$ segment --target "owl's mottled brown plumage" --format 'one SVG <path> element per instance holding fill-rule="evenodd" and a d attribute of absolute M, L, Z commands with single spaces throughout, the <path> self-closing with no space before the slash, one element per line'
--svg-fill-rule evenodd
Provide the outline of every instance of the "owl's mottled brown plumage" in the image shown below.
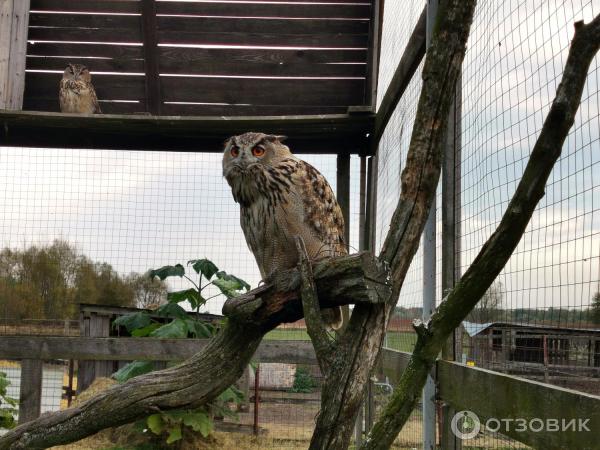
<path fill-rule="evenodd" d="M 73 113 L 88 114 L 101 113 L 100 107 L 98 101 L 94 87 L 91 81 L 91 75 L 87 67 L 77 64 L 69 64 L 63 73 L 63 77 L 60 82 L 59 97 L 61 112 L 68 113 Z"/>
<path fill-rule="evenodd" d="M 348 253 L 344 244 L 344 222 L 341 209 L 325 177 L 309 164 L 293 155 L 287 146 L 281 143 L 283 137 L 251 132 L 232 137 L 226 142 L 223 160 L 223 174 L 231 187 L 234 200 L 240 204 L 241 225 L 248 245 L 255 257 L 262 277 L 267 278 L 276 271 L 292 268 L 299 262 L 294 239 L 298 235 L 304 240 L 309 258 L 314 260 Z M 324 317 L 334 327 L 340 326 L 341 312 L 336 308 Z"/>

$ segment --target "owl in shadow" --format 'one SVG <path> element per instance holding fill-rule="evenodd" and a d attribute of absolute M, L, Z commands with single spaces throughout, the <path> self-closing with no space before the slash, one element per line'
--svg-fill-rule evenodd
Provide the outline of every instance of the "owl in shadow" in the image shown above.
<path fill-rule="evenodd" d="M 91 75 L 87 67 L 79 64 L 69 64 L 65 70 L 62 78 L 60 82 L 59 97 L 61 112 L 66 113 L 93 114 L 101 112 L 94 86 L 91 82 Z"/>

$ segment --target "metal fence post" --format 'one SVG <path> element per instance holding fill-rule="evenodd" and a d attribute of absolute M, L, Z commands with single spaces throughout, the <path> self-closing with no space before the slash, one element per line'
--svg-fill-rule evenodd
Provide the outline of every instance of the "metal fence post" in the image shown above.
<path fill-rule="evenodd" d="M 436 202 L 434 197 L 423 233 L 423 304 L 422 317 L 423 321 L 428 321 L 435 308 L 436 280 Z M 430 374 L 423 389 L 422 398 L 423 426 L 423 448 L 426 450 L 434 450 L 436 447 L 436 408 L 435 397 L 436 393 L 435 382 Z M 432 34 L 438 7 L 438 0 L 428 0 L 427 7 L 427 19 L 426 46 L 428 47 L 431 41 Z"/>

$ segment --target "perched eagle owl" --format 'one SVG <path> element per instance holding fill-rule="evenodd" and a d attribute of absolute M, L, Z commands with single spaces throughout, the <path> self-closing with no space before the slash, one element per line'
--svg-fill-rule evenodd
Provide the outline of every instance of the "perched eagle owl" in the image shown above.
<path fill-rule="evenodd" d="M 226 141 L 223 159 L 223 174 L 231 188 L 234 200 L 240 204 L 241 225 L 248 245 L 256 259 L 261 275 L 265 279 L 277 271 L 292 268 L 299 262 L 295 243 L 295 235 L 303 238 L 309 258 L 314 260 L 348 253 L 344 244 L 344 222 L 342 212 L 328 183 L 322 174 L 309 164 L 293 155 L 288 147 L 282 144 L 283 137 L 250 132 L 237 136 L 233 136 Z M 333 329 L 341 327 L 342 318 L 340 308 L 323 310 L 323 318 Z"/>
<path fill-rule="evenodd" d="M 94 87 L 91 82 L 91 75 L 87 67 L 77 64 L 69 64 L 65 70 L 60 85 L 59 96 L 61 112 L 68 113 L 79 113 L 88 114 L 101 113 Z"/>

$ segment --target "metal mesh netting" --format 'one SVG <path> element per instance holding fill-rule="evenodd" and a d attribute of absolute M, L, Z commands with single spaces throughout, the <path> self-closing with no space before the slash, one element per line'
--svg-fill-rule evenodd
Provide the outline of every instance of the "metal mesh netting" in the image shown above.
<path fill-rule="evenodd" d="M 546 193 L 517 249 L 504 270 L 477 308 L 468 318 L 463 337 L 463 361 L 476 366 L 489 368 L 596 394 L 600 393 L 598 378 L 600 362 L 600 315 L 600 255 L 599 220 L 600 190 L 598 177 L 600 129 L 598 57 L 591 66 L 578 115 L 547 186 Z M 519 180 L 553 97 L 562 73 L 575 20 L 589 20 L 600 12 L 599 4 L 590 1 L 570 2 L 515 2 L 479 2 L 463 67 L 461 155 L 457 172 L 460 176 L 460 203 L 452 206 L 460 211 L 458 226 L 459 272 L 463 273 L 497 225 Z M 399 195 L 400 175 L 408 147 L 420 84 L 419 70 L 402 98 L 382 138 L 379 150 L 377 214 L 377 249 L 381 246 Z M 388 347 L 410 352 L 415 340 L 410 324 L 412 319 L 421 316 L 423 279 L 422 252 L 421 247 L 414 259 L 404 284 L 386 343 Z M 380 86 L 387 83 L 398 59 L 390 59 L 395 43 L 405 44 L 412 28 L 404 23 L 422 10 L 423 1 L 386 4 L 386 19 L 396 19 L 399 25 L 384 26 L 382 48 Z M 485 448 L 521 448 L 523 444 L 489 433 L 470 443 Z M 441 301 L 441 196 L 438 188 L 437 215 L 437 302 Z M 407 427 L 399 436 L 407 438 L 416 432 Z M 380 88 L 379 101 L 386 90 Z"/>

